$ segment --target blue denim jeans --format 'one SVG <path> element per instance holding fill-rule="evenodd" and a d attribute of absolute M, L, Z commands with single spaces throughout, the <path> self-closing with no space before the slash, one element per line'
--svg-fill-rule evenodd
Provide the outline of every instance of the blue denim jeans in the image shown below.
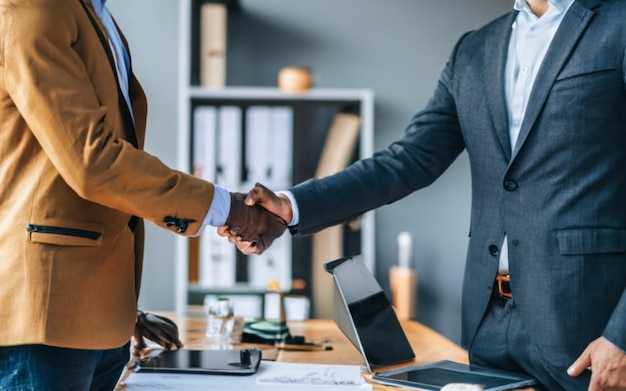
<path fill-rule="evenodd" d="M 0 391 L 109 391 L 113 390 L 124 366 L 130 357 L 130 342 L 119 348 L 104 350 L 87 350 L 63 348 L 40 345 L 0 346 Z"/>

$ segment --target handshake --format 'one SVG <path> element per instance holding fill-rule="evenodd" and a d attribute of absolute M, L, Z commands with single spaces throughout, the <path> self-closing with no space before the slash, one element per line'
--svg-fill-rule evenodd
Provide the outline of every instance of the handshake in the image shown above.
<path fill-rule="evenodd" d="M 229 242 L 235 243 L 240 251 L 245 254 L 260 254 L 268 248 L 274 240 L 282 235 L 293 217 L 291 204 L 288 197 L 277 195 L 262 185 L 257 183 L 247 194 L 231 192 L 231 205 L 229 214 L 225 225 L 218 228 L 218 235 L 228 238 Z"/>

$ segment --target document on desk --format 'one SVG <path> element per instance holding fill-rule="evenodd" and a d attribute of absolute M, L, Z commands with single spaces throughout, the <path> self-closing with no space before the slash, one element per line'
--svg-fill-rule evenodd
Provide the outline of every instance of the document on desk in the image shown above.
<path fill-rule="evenodd" d="M 290 363 L 262 361 L 256 375 L 245 376 L 207 375 L 160 373 L 133 373 L 127 380 L 124 387 L 116 389 L 116 391 L 138 391 L 149 390 L 178 391 L 225 390 L 235 389 L 239 391 L 278 390 L 320 391 L 325 390 L 360 391 L 372 391 L 372 385 L 366 382 L 362 376 L 360 366 L 352 365 L 335 365 Z"/>

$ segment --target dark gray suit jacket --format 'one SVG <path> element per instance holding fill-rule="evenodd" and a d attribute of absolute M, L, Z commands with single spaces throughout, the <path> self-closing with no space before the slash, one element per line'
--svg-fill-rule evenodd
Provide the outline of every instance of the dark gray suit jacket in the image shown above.
<path fill-rule="evenodd" d="M 515 149 L 510 148 L 503 79 L 509 37 L 516 12 L 512 12 L 465 36 L 457 44 L 426 108 L 414 116 L 403 137 L 389 147 L 335 175 L 321 180 L 310 180 L 291 189 L 300 208 L 300 222 L 295 233 L 307 234 L 354 217 L 366 211 L 392 202 L 428 185 L 441 175 L 465 148 L 471 163 L 472 189 L 471 231 L 463 289 L 463 320 L 462 345 L 471 349 L 472 340 L 488 304 L 498 266 L 499 250 L 505 234 L 508 238 L 511 281 L 516 303 L 531 337 L 538 344 L 545 358 L 556 365 L 569 366 L 591 341 L 603 335 L 622 349 L 626 346 L 626 0 L 576 0 L 566 14 L 538 73 Z"/>

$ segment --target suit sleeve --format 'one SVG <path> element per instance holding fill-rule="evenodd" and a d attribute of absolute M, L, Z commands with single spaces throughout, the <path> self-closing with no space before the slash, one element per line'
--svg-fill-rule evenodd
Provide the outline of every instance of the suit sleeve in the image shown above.
<path fill-rule="evenodd" d="M 620 348 L 624 352 L 626 353 L 626 333 L 623 331 L 626 330 L 626 290 L 622 295 L 603 333 L 603 336 Z"/>
<path fill-rule="evenodd" d="M 626 352 L 626 333 L 623 331 L 626 330 L 626 289 L 622 295 L 602 335 L 620 348 L 624 352 Z M 626 91 L 626 48 L 624 51 L 622 58 L 622 70 L 624 91 Z"/>
<path fill-rule="evenodd" d="M 334 175 L 320 179 L 311 179 L 290 189 L 296 200 L 299 208 L 300 218 L 298 226 L 292 229 L 292 233 L 304 235 L 313 233 L 330 226 L 347 221 L 365 212 L 398 200 L 417 190 L 429 185 L 445 171 L 465 148 L 457 117 L 453 93 L 454 59 L 455 49 L 440 77 L 434 93 L 425 108 L 414 116 L 407 127 L 402 138 L 367 159 L 361 160 Z"/>

